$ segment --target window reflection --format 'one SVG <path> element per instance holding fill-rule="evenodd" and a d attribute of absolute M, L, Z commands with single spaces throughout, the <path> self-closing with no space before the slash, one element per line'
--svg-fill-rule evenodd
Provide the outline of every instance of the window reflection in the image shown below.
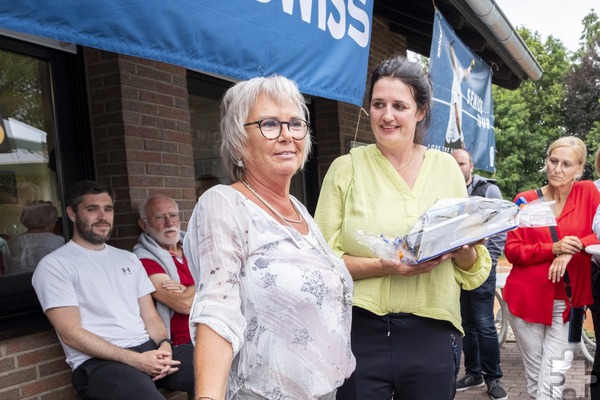
<path fill-rule="evenodd" d="M 57 212 L 53 224 L 59 218 L 62 209 L 58 194 L 54 154 L 54 122 L 52 105 L 48 62 L 32 57 L 0 49 L 0 239 L 0 251 L 4 252 L 0 266 L 0 274 L 8 273 L 3 261 L 16 259 L 21 261 L 17 267 L 11 266 L 10 270 L 14 273 L 33 270 L 37 264 L 37 257 L 23 253 L 23 234 L 32 229 L 21 222 L 21 216 L 28 206 L 34 205 L 41 201 L 50 201 Z M 33 245 L 34 237 L 43 237 L 27 235 L 28 250 Z M 10 240 L 18 237 L 22 245 L 8 246 L 18 242 Z M 47 244 L 47 238 L 45 234 L 41 242 Z M 33 229 L 42 229 L 36 226 Z"/>
<path fill-rule="evenodd" d="M 213 186 L 220 183 L 227 184 L 231 183 L 222 165 L 219 148 L 220 143 L 219 120 L 220 122 L 219 100 L 189 94 L 191 121 L 193 150 L 196 184 L 196 193 L 198 197 L 208 189 Z"/>
<path fill-rule="evenodd" d="M 27 229 L 25 232 L 12 236 L 6 243 L 6 247 L 3 251 L 4 270 L 6 275 L 21 273 L 32 272 L 42 258 L 63 245 L 65 241 L 63 237 L 56 234 L 56 230 L 58 217 L 58 210 L 51 202 L 45 201 L 32 201 L 25 204 L 21 210 L 20 217 L 21 224 Z"/>

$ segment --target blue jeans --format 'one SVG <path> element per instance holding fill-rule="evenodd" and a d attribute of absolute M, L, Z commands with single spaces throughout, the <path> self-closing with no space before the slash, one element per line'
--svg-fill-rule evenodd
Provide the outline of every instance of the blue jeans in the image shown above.
<path fill-rule="evenodd" d="M 486 382 L 501 378 L 503 374 L 500 368 L 500 351 L 494 317 L 494 304 L 496 285 L 496 276 L 495 269 L 493 268 L 488 278 L 479 288 L 469 291 L 462 290 L 460 299 L 461 307 L 462 325 L 465 332 L 463 339 L 464 364 L 466 373 L 474 375 L 483 375 Z"/>

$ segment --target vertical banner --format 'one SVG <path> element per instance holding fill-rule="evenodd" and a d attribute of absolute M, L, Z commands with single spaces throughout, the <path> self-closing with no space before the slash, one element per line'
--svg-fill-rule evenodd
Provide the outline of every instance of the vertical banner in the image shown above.
<path fill-rule="evenodd" d="M 430 59 L 430 73 L 433 89 L 432 123 L 425 140 L 427 146 L 447 152 L 462 148 L 469 151 L 476 169 L 495 172 L 495 147 L 491 73 L 490 67 L 458 38 L 440 12 L 436 8 Z"/>

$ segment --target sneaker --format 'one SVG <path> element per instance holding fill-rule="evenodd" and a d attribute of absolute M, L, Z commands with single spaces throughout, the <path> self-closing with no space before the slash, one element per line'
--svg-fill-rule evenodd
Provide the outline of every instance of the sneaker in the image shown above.
<path fill-rule="evenodd" d="M 508 398 L 506 391 L 501 387 L 501 384 L 499 379 L 495 379 L 486 383 L 488 388 L 488 394 L 490 395 L 490 399 L 495 400 L 507 400 Z"/>
<path fill-rule="evenodd" d="M 484 380 L 482 375 L 477 375 L 467 374 L 461 379 L 457 380 L 456 387 L 456 391 L 458 392 L 466 390 L 472 388 L 482 387 L 484 384 Z"/>

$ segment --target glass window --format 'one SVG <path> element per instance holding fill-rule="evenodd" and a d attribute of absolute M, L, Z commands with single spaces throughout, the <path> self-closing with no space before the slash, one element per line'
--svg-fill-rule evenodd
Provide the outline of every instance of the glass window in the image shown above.
<path fill-rule="evenodd" d="M 2 272 L 7 275 L 32 271 L 43 256 L 64 243 L 61 231 L 62 225 L 59 221 L 61 209 L 56 171 L 55 148 L 55 123 L 52 104 L 49 65 L 48 61 L 29 56 L 0 49 L 0 238 L 0 246 L 2 250 Z"/>
<path fill-rule="evenodd" d="M 191 119 L 192 139 L 197 197 L 213 185 L 220 183 L 228 184 L 231 183 L 222 165 L 219 149 L 220 141 L 219 125 L 220 113 L 218 100 L 190 94 L 189 99 Z"/>

